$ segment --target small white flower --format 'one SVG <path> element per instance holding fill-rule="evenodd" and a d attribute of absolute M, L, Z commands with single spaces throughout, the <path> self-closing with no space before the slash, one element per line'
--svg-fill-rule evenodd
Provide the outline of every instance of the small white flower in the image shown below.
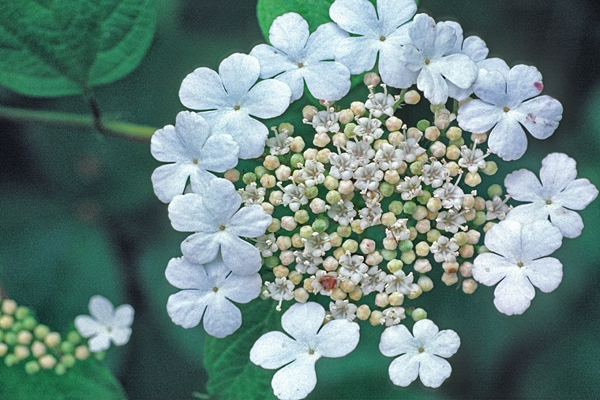
<path fill-rule="evenodd" d="M 266 213 L 260 205 L 245 206 L 240 209 L 242 198 L 236 191 L 232 183 L 226 179 L 216 178 L 211 181 L 204 195 L 190 194 L 176 196 L 169 206 L 169 217 L 174 228 L 181 232 L 197 232 L 190 236 L 182 243 L 181 248 L 183 255 L 191 261 L 200 264 L 205 264 L 215 259 L 220 251 L 225 264 L 232 272 L 242 275 L 252 275 L 260 269 L 262 262 L 259 250 L 251 244 L 245 241 L 240 237 L 256 238 L 265 233 L 266 229 L 272 222 L 272 217 Z"/>
<path fill-rule="evenodd" d="M 584 225 L 580 215 L 570 210 L 582 210 L 598 196 L 598 189 L 586 179 L 576 179 L 577 173 L 575 160 L 562 153 L 552 153 L 544 158 L 540 172 L 541 185 L 534 173 L 524 169 L 516 171 L 506 176 L 505 185 L 508 193 L 516 200 L 531 203 L 517 206 L 506 215 L 510 219 L 516 219 L 522 222 L 538 220 L 545 220 L 549 217 L 553 225 L 559 228 L 563 237 L 574 238 L 580 235 Z"/>
<path fill-rule="evenodd" d="M 522 314 L 529 306 L 535 295 L 534 286 L 547 293 L 557 288 L 562 279 L 562 265 L 557 259 L 550 257 L 540 258 L 550 254 L 561 246 L 562 238 L 560 231 L 546 220 L 522 224 L 513 220 L 503 220 L 487 232 L 484 241 L 486 248 L 492 252 L 478 255 L 473 264 L 472 273 L 475 280 L 487 286 L 492 286 L 500 282 L 494 292 L 495 297 L 494 304 L 499 311 L 507 315 Z"/>
<path fill-rule="evenodd" d="M 462 129 L 475 133 L 484 133 L 491 130 L 489 137 L 488 145 L 491 151 L 507 161 L 519 159 L 525 152 L 527 147 L 527 138 L 523 126 L 537 139 L 545 139 L 552 135 L 562 118 L 563 107 L 559 101 L 547 95 L 536 97 L 543 91 L 542 76 L 534 66 L 517 65 L 511 69 L 504 62 L 493 70 L 481 69 L 477 81 L 473 86 L 474 92 L 479 98 L 466 103 L 459 107 L 457 121 Z"/>
<path fill-rule="evenodd" d="M 408 69 L 419 74 L 416 81 L 418 89 L 424 92 L 424 96 L 433 104 L 444 104 L 447 100 L 449 92 L 448 82 L 453 83 L 457 88 L 466 89 L 473 85 L 477 77 L 479 68 L 469 56 L 459 53 L 453 53 L 453 49 L 457 39 L 456 31 L 451 27 L 443 23 L 436 24 L 432 18 L 425 14 L 417 14 L 409 27 L 409 35 L 412 43 L 405 45 L 405 51 L 399 54 Z"/>
<path fill-rule="evenodd" d="M 134 310 L 128 303 L 117 307 L 115 311 L 112 303 L 102 296 L 96 295 L 91 298 L 89 302 L 89 309 L 91 316 L 85 315 L 80 315 L 75 318 L 75 326 L 81 336 L 89 338 L 88 345 L 91 352 L 98 352 L 109 349 L 111 340 L 117 347 L 126 344 L 129 340 L 132 331 L 130 327 L 133 322 Z"/>
<path fill-rule="evenodd" d="M 261 68 L 261 78 L 274 78 L 287 84 L 292 90 L 291 102 L 298 99 L 303 95 L 305 81 L 310 92 L 315 98 L 323 100 L 338 100 L 348 93 L 350 86 L 350 73 L 347 67 L 341 63 L 333 61 L 334 57 L 334 50 L 339 39 L 349 35 L 333 23 L 321 24 L 314 33 L 310 34 L 308 25 L 302 16 L 296 13 L 287 13 L 276 18 L 273 22 L 269 31 L 269 40 L 273 46 L 261 44 L 254 47 L 250 54 L 259 60 Z"/>
<path fill-rule="evenodd" d="M 392 361 L 389 367 L 390 378 L 395 385 L 406 387 L 418 377 L 425 386 L 437 388 L 450 376 L 452 370 L 451 366 L 445 359 L 455 354 L 460 345 L 460 339 L 456 332 L 449 330 L 439 331 L 438 327 L 430 320 L 424 319 L 416 322 L 413 327 L 414 338 L 405 325 L 397 325 L 386 328 L 382 335 L 379 347 L 382 354 L 389 357 L 401 356 Z"/>
<path fill-rule="evenodd" d="M 167 303 L 167 312 L 174 323 L 187 329 L 197 326 L 202 318 L 205 331 L 210 335 L 220 338 L 230 335 L 242 325 L 242 316 L 240 311 L 230 300 L 240 303 L 247 303 L 259 296 L 262 284 L 259 273 L 243 276 L 232 273 L 225 265 L 220 257 L 205 265 L 195 264 L 182 257 L 171 259 L 165 272 L 166 277 L 170 284 L 182 290 L 170 296 Z"/>
<path fill-rule="evenodd" d="M 182 83 L 179 94 L 182 105 L 195 110 L 203 110 L 199 112 L 210 124 L 214 134 L 230 134 L 239 146 L 239 157 L 243 159 L 255 158 L 262 154 L 268 134 L 268 129 L 264 124 L 249 116 L 253 116 L 263 119 L 273 118 L 283 114 L 290 104 L 291 89 L 283 82 L 271 79 L 266 80 L 256 83 L 260 74 L 260 64 L 256 58 L 248 55 L 235 53 L 223 60 L 219 66 L 219 73 L 207 68 L 199 68 L 185 77 Z"/>
<path fill-rule="evenodd" d="M 202 116 L 186 111 L 178 113 L 175 126 L 168 125 L 154 133 L 151 142 L 151 150 L 153 157 L 162 162 L 171 162 L 172 164 L 160 166 L 152 173 L 152 181 L 155 193 L 160 200 L 166 203 L 170 202 L 175 196 L 183 193 L 189 177 L 192 192 L 202 194 L 207 185 L 215 176 L 207 171 L 224 172 L 236 166 L 238 161 L 239 146 L 229 134 L 212 135 L 209 126 Z"/>
<path fill-rule="evenodd" d="M 377 0 L 377 11 L 372 3 L 367 0 L 336 0 L 331 6 L 329 12 L 331 19 L 346 31 L 359 36 L 348 37 L 340 40 L 335 53 L 336 60 L 346 65 L 352 74 L 358 74 L 370 70 L 374 67 L 376 59 L 378 58 L 378 70 L 384 83 L 390 86 L 398 88 L 406 88 L 412 85 L 415 81 L 417 74 L 406 68 L 402 63 L 398 55 L 402 50 L 402 46 L 410 41 L 406 24 L 416 13 L 417 8 L 414 0 Z"/>
<path fill-rule="evenodd" d="M 291 306 L 289 310 L 284 313 L 281 319 L 282 327 L 292 338 L 279 331 L 268 332 L 259 338 L 250 351 L 250 360 L 255 364 L 267 369 L 283 368 L 275 373 L 272 382 L 274 393 L 279 399 L 304 399 L 314 388 L 317 381 L 314 364 L 320 357 L 337 358 L 342 357 L 353 351 L 359 342 L 359 325 L 346 319 L 337 319 L 329 322 L 323 326 L 326 313 L 324 308 L 317 303 L 309 302 L 303 304 L 297 303 Z"/>

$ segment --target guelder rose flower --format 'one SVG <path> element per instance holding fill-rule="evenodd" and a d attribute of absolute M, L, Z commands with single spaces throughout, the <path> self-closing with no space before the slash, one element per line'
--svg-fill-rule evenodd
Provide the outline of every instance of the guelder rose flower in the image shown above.
<path fill-rule="evenodd" d="M 182 104 L 194 110 L 203 110 L 198 113 L 205 118 L 211 126 L 213 134 L 230 134 L 239 146 L 239 157 L 243 159 L 255 158 L 262 154 L 269 131 L 265 125 L 249 116 L 265 119 L 276 117 L 282 114 L 289 106 L 291 94 L 290 88 L 283 82 L 271 79 L 256 83 L 260 74 L 260 65 L 257 59 L 248 55 L 236 53 L 223 60 L 219 66 L 219 73 L 207 68 L 199 68 L 184 78 L 179 93 Z"/>
<path fill-rule="evenodd" d="M 242 325 L 242 316 L 240 311 L 230 300 L 240 303 L 247 303 L 259 296 L 262 285 L 262 281 L 258 273 L 247 276 L 243 276 L 232 273 L 225 265 L 220 257 L 205 265 L 193 264 L 183 257 L 171 259 L 165 273 L 167 280 L 174 286 L 183 290 L 170 296 L 167 303 L 167 311 L 173 322 L 185 328 L 191 328 L 197 326 L 202 318 L 205 331 L 210 335 L 220 338 L 227 336 L 236 331 Z"/>
<path fill-rule="evenodd" d="M 473 60 L 465 54 L 455 53 L 454 47 L 457 40 L 457 34 L 453 28 L 443 23 L 436 24 L 432 18 L 425 14 L 417 14 L 409 27 L 410 43 L 404 46 L 404 51 L 398 54 L 408 69 L 419 74 L 416 81 L 418 89 L 424 92 L 424 96 L 433 104 L 444 104 L 447 100 L 449 92 L 448 82 L 453 83 L 458 89 L 467 89 L 476 81 L 479 69 Z"/>
<path fill-rule="evenodd" d="M 455 354 L 460 345 L 460 339 L 456 332 L 449 330 L 439 331 L 437 326 L 430 320 L 424 319 L 416 322 L 413 328 L 414 337 L 404 325 L 397 325 L 386 328 L 381 337 L 379 348 L 383 355 L 390 357 L 401 356 L 392 361 L 389 367 L 390 378 L 395 385 L 406 387 L 419 377 L 425 386 L 437 388 L 450 376 L 452 370 L 451 366 L 445 359 Z"/>
<path fill-rule="evenodd" d="M 229 134 L 211 135 L 210 128 L 203 117 L 191 112 L 185 111 L 178 113 L 175 126 L 168 125 L 154 133 L 151 142 L 151 153 L 159 161 L 173 163 L 158 167 L 152 174 L 152 181 L 155 193 L 160 200 L 166 203 L 170 202 L 176 195 L 182 195 L 189 177 L 192 191 L 201 195 L 210 180 L 216 177 L 208 171 L 223 172 L 237 166 L 239 146 Z"/>
<path fill-rule="evenodd" d="M 266 213 L 260 205 L 251 205 L 240 208 L 242 199 L 230 181 L 220 178 L 215 178 L 210 182 L 204 195 L 190 194 L 176 196 L 170 204 L 168 210 L 173 227 L 180 232 L 197 232 L 190 236 L 182 243 L 181 248 L 183 255 L 191 261 L 200 264 L 205 264 L 215 259 L 220 251 L 225 264 L 232 272 L 242 275 L 250 275 L 255 273 L 260 269 L 262 262 L 259 250 L 254 246 L 239 237 L 253 238 L 261 236 L 272 221 L 272 217 Z"/>
<path fill-rule="evenodd" d="M 545 139 L 552 135 L 562 117 L 563 108 L 559 101 L 549 96 L 537 96 L 543 91 L 542 76 L 534 66 L 517 65 L 511 69 L 504 63 L 496 63 L 495 69 L 491 70 L 484 69 L 480 70 L 478 78 L 473 87 L 474 92 L 479 98 L 463 104 L 458 111 L 457 121 L 462 129 L 475 133 L 484 133 L 490 130 L 488 145 L 491 151 L 507 161 L 519 159 L 525 152 L 527 147 L 527 138 L 523 126 L 537 139 Z"/>
<path fill-rule="evenodd" d="M 302 97 L 305 82 L 311 94 L 318 99 L 329 100 L 338 100 L 348 93 L 350 86 L 350 73 L 345 65 L 334 61 L 334 51 L 339 39 L 349 35 L 333 23 L 321 24 L 314 33 L 310 35 L 308 24 L 298 13 L 287 13 L 275 19 L 269 31 L 269 39 L 272 45 L 261 44 L 254 47 L 250 54 L 259 60 L 261 69 L 260 78 L 270 78 L 274 76 L 278 80 L 285 82 L 292 90 L 291 102 Z"/>
<path fill-rule="evenodd" d="M 500 282 L 494 292 L 495 297 L 494 304 L 499 311 L 507 315 L 522 314 L 529 306 L 535 295 L 534 286 L 547 293 L 557 288 L 562 279 L 562 265 L 557 259 L 550 257 L 545 257 L 561 247 L 562 236 L 558 228 L 554 227 L 549 221 L 536 221 L 523 224 L 514 220 L 504 220 L 491 228 L 486 234 L 484 241 L 486 248 L 491 252 L 478 255 L 473 263 L 472 274 L 475 280 L 487 286 L 492 286 Z"/>
<path fill-rule="evenodd" d="M 531 203 L 517 206 L 506 215 L 510 219 L 515 219 L 523 223 L 539 220 L 545 220 L 549 217 L 553 225 L 559 228 L 563 237 L 574 238 L 580 235 L 584 226 L 583 221 L 579 214 L 570 210 L 582 210 L 598 196 L 598 189 L 586 179 L 576 179 L 577 173 L 575 160 L 562 153 L 552 153 L 544 158 L 540 172 L 541 185 L 534 173 L 524 169 L 516 171 L 506 176 L 505 181 L 505 187 L 512 198 L 516 200 Z"/>
<path fill-rule="evenodd" d="M 397 88 L 406 88 L 411 86 L 415 81 L 417 74 L 405 67 L 398 56 L 402 50 L 402 46 L 410 41 L 406 24 L 416 13 L 417 8 L 414 0 L 377 0 L 377 10 L 369 0 L 336 0 L 331 6 L 329 12 L 331 19 L 347 32 L 357 35 L 340 40 L 335 53 L 335 59 L 347 66 L 352 74 L 358 74 L 373 69 L 378 56 L 378 71 L 384 83 Z"/>
<path fill-rule="evenodd" d="M 282 327 L 292 338 L 279 331 L 268 332 L 259 338 L 250 351 L 250 361 L 266 369 L 274 369 L 285 366 L 275 374 L 272 380 L 272 385 L 275 395 L 281 399 L 304 399 L 314 388 L 317 381 L 314 367 L 317 360 L 322 357 L 337 358 L 345 356 L 354 350 L 359 340 L 359 325 L 346 319 L 337 319 L 329 322 L 323 326 L 323 322 L 326 314 L 324 308 L 317 303 L 309 302 L 304 304 L 298 303 L 291 306 L 289 310 L 284 313 L 281 319 Z"/>
<path fill-rule="evenodd" d="M 92 338 L 88 341 L 88 345 L 91 352 L 98 352 L 109 349 L 111 340 L 117 346 L 126 344 L 129 340 L 132 331 L 130 327 L 133 322 L 134 310 L 128 303 L 120 306 L 115 310 L 111 302 L 102 296 L 96 295 L 91 298 L 89 304 L 89 309 L 91 316 L 83 315 L 75 317 L 75 327 L 83 338 Z"/>

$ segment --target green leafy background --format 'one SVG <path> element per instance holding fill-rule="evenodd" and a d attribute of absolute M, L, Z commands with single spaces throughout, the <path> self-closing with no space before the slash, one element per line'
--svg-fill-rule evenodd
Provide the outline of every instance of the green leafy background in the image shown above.
<path fill-rule="evenodd" d="M 109 351 L 108 364 L 131 399 L 192 399 L 194 393 L 218 393 L 225 398 L 268 398 L 268 393 L 253 376 L 273 374 L 249 366 L 246 353 L 251 339 L 237 343 L 236 338 L 206 339 L 202 328 L 184 330 L 171 323 L 164 309 L 168 296 L 176 291 L 165 281 L 164 270 L 169 259 L 180 255 L 179 244 L 186 235 L 172 231 L 165 206 L 154 197 L 150 181 L 152 170 L 159 165 L 150 155 L 149 146 L 106 137 L 86 131 L 21 124 L 0 120 L 0 282 L 14 299 L 35 309 L 39 320 L 55 329 L 64 331 L 75 316 L 85 312 L 90 295 L 102 294 L 116 303 L 129 302 L 137 310 L 131 341 L 126 347 Z M 418 382 L 405 389 L 393 386 L 386 375 L 390 360 L 376 350 L 381 330 L 361 325 L 361 341 L 356 351 L 344 359 L 322 359 L 317 363 L 318 385 L 309 398 L 600 398 L 600 275 L 597 238 L 600 233 L 600 207 L 597 201 L 582 213 L 587 226 L 580 238 L 566 241 L 556 255 L 563 262 L 565 276 L 560 288 L 549 294 L 538 293 L 529 310 L 522 316 L 505 317 L 493 308 L 493 288 L 482 287 L 471 297 L 437 282 L 435 290 L 419 300 L 439 327 L 455 329 L 461 337 L 462 347 L 451 360 L 453 375 L 439 390 L 425 388 Z M 479 34 L 487 43 L 492 55 L 504 58 L 510 64 L 535 64 L 544 75 L 545 93 L 561 100 L 565 108 L 562 124 L 552 138 L 541 142 L 530 138 L 527 158 L 510 164 L 511 169 L 526 167 L 537 171 L 545 154 L 559 150 L 577 159 L 579 174 L 600 186 L 600 166 L 597 160 L 600 141 L 600 35 L 595 18 L 600 12 L 600 6 L 590 1 L 527 0 L 494 2 L 422 0 L 418 9 L 438 19 L 459 20 L 468 35 Z M 113 76 L 94 67 L 110 44 L 99 44 L 94 59 L 86 53 L 86 72 L 69 79 L 71 90 L 63 83 L 19 91 L 37 97 L 26 97 L 9 89 L 19 90 L 4 79 L 7 72 L 0 67 L 0 105 L 84 113 L 89 112 L 82 97 L 43 99 L 38 98 L 78 92 L 82 78 L 90 84 L 113 82 L 94 88 L 99 104 L 107 117 L 159 127 L 174 123 L 176 113 L 183 109 L 177 95 L 182 78 L 197 67 L 205 66 L 216 69 L 220 61 L 233 52 L 247 52 L 263 40 L 254 2 L 246 0 L 159 0 L 155 38 L 139 39 L 126 69 Z M 208 373 L 218 376 L 226 362 L 221 356 L 233 346 L 240 346 L 239 358 L 231 360 L 250 374 L 241 380 L 229 383 L 216 379 L 208 383 Z M 326 19 L 326 13 L 311 7 L 313 0 L 282 2 L 296 11 Z M 275 13 L 266 0 L 260 0 L 262 28 Z M 0 28 L 0 55 L 16 43 L 8 43 Z M 139 66 L 123 79 L 113 81 L 133 69 L 149 44 L 149 49 Z M 249 304 L 246 323 L 249 327 L 257 314 Z M 0 0 L 0 11 L 14 2 Z M 246 396 L 238 394 L 242 387 L 253 391 Z M 5 27 L 7 17 L 0 12 L 0 25 Z M 53 1 L 31 1 L 43 7 Z M 44 75 L 39 70 L 28 77 Z"/>

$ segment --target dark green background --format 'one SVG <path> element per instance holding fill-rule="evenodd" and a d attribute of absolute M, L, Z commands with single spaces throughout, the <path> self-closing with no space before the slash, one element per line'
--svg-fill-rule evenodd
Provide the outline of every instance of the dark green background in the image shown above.
<path fill-rule="evenodd" d="M 108 361 L 132 399 L 191 398 L 192 392 L 203 392 L 207 378 L 201 362 L 204 333 L 201 328 L 185 331 L 171 323 L 165 311 L 166 298 L 175 291 L 163 277 L 168 259 L 179 255 L 179 242 L 186 236 L 170 229 L 166 207 L 153 196 L 150 175 L 158 163 L 151 158 L 148 145 L 130 143 L 88 132 L 0 122 L 0 281 L 11 297 L 36 309 L 40 321 L 63 331 L 77 314 L 86 313 L 88 297 L 101 293 L 115 302 L 129 302 L 137 310 L 131 340 L 128 346 L 110 352 Z M 436 280 L 436 290 L 422 297 L 421 303 L 441 329 L 455 329 L 462 339 L 461 349 L 451 360 L 453 374 L 439 390 L 425 388 L 417 381 L 408 390 L 392 386 L 386 371 L 391 360 L 380 355 L 377 349 L 379 331 L 363 324 L 363 340 L 354 354 L 339 360 L 321 359 L 317 365 L 318 385 L 309 398 L 600 398 L 600 274 L 598 258 L 599 211 L 598 200 L 582 213 L 587 226 L 580 238 L 566 241 L 556 255 L 563 263 L 565 276 L 559 288 L 551 294 L 538 293 L 529 310 L 522 316 L 507 317 L 494 310 L 492 288 L 481 288 L 470 297 Z M 563 122 L 551 138 L 542 142 L 529 137 L 529 151 L 524 159 L 512 163 L 504 171 L 524 167 L 537 171 L 545 154 L 560 150 L 577 159 L 579 175 L 600 186 L 600 166 L 597 160 L 600 137 L 600 5 L 593 1 L 523 0 L 481 1 L 453 0 L 421 0 L 419 9 L 438 20 L 451 19 L 461 23 L 467 35 L 476 34 L 487 42 L 491 55 L 505 59 L 510 66 L 520 63 L 536 65 L 544 76 L 545 93 L 557 98 L 564 104 Z M 200 65 L 216 69 L 222 59 L 234 52 L 247 52 L 263 40 L 256 20 L 253 0 L 171 0 L 160 3 L 157 36 L 141 66 L 123 80 L 95 89 L 103 114 L 126 121 L 160 127 L 174 122 L 176 113 L 182 109 L 177 94 L 183 77 Z M 86 103 L 79 96 L 53 100 L 26 98 L 0 88 L 0 104 L 10 106 L 87 113 Z"/>

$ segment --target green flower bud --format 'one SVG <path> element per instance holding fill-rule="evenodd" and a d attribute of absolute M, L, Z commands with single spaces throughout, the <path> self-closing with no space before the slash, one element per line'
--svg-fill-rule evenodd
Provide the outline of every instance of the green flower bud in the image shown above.
<path fill-rule="evenodd" d="M 317 186 L 311 186 L 313 187 L 305 188 L 304 192 L 305 196 L 309 199 L 312 199 L 318 196 L 318 190 Z"/>
<path fill-rule="evenodd" d="M 314 231 L 313 230 L 311 226 L 303 226 L 300 230 L 300 236 L 305 239 L 309 239 L 312 235 Z"/>
<path fill-rule="evenodd" d="M 403 205 L 401 201 L 395 200 L 391 202 L 389 206 L 389 211 L 395 214 L 396 215 L 400 215 L 403 211 Z"/>
<path fill-rule="evenodd" d="M 415 322 L 427 318 L 427 313 L 424 309 L 420 308 L 416 308 L 416 309 L 412 311 L 412 317 Z"/>
<path fill-rule="evenodd" d="M 355 136 L 354 129 L 355 129 L 357 125 L 354 123 L 347 123 L 344 129 L 344 133 L 346 136 L 346 137 L 350 138 Z"/>
<path fill-rule="evenodd" d="M 341 199 L 341 195 L 338 191 L 334 190 L 330 191 L 329 191 L 326 196 L 326 201 L 330 204 L 337 204 L 339 203 Z"/>
<path fill-rule="evenodd" d="M 40 371 L 40 367 L 37 361 L 32 361 L 34 360 L 27 362 L 24 367 L 26 373 L 30 375 L 33 375 Z"/>
<path fill-rule="evenodd" d="M 496 162 L 492 161 L 487 161 L 486 164 L 485 168 L 481 171 L 485 174 L 489 176 L 496 174 L 498 170 L 498 166 L 497 166 Z"/>
<path fill-rule="evenodd" d="M 430 121 L 423 119 L 419 121 L 418 121 L 416 126 L 417 128 L 418 129 L 423 132 L 426 129 L 431 125 Z"/>
<path fill-rule="evenodd" d="M 423 194 L 422 195 L 417 197 L 417 201 L 422 205 L 426 205 L 428 201 L 432 196 L 432 195 L 429 191 L 425 190 L 423 190 Z"/>
<path fill-rule="evenodd" d="M 292 169 L 296 169 L 298 168 L 298 164 L 304 165 L 305 160 L 302 154 L 298 153 L 296 153 L 292 155 L 290 159 L 290 166 Z"/>
<path fill-rule="evenodd" d="M 36 327 L 37 323 L 37 322 L 32 316 L 28 317 L 23 320 L 23 324 L 24 328 L 30 331 L 31 331 Z"/>
<path fill-rule="evenodd" d="M 278 132 L 280 133 L 287 132 L 288 136 L 292 136 L 294 132 L 294 127 L 292 124 L 285 122 L 283 123 L 281 123 L 278 127 Z"/>
<path fill-rule="evenodd" d="M 437 229 L 433 229 L 428 232 L 427 233 L 427 241 L 430 243 L 432 243 L 439 239 L 439 238 L 441 235 L 441 234 Z"/>
<path fill-rule="evenodd" d="M 395 186 L 387 182 L 384 181 L 380 183 L 379 188 L 380 193 L 385 197 L 388 197 L 394 194 Z"/>
<path fill-rule="evenodd" d="M 76 361 L 75 357 L 71 354 L 66 354 L 61 357 L 60 362 L 66 366 L 68 368 L 70 368 L 74 366 Z"/>
<path fill-rule="evenodd" d="M 423 167 L 423 163 L 419 161 L 416 161 L 410 164 L 410 172 L 414 175 L 420 175 L 422 172 Z"/>
<path fill-rule="evenodd" d="M 248 172 L 244 174 L 242 178 L 243 183 L 244 183 L 247 185 L 251 183 L 256 182 L 257 178 L 256 174 L 255 174 L 252 172 Z"/>
<path fill-rule="evenodd" d="M 483 211 L 477 211 L 476 214 L 475 219 L 472 221 L 475 226 L 480 226 L 486 223 L 486 213 Z"/>
<path fill-rule="evenodd" d="M 21 321 L 30 316 L 30 312 L 28 308 L 23 306 L 21 306 L 16 309 L 15 314 L 16 319 Z"/>
<path fill-rule="evenodd" d="M 403 212 L 409 215 L 410 215 L 416 212 L 417 208 L 417 206 L 415 202 L 411 201 L 407 201 L 406 203 L 405 201 L 403 208 Z"/>
<path fill-rule="evenodd" d="M 336 230 L 336 231 L 338 234 L 340 236 L 344 238 L 351 236 L 352 232 L 352 228 L 349 226 L 338 226 Z"/>
<path fill-rule="evenodd" d="M 403 253 L 407 252 L 413 249 L 413 245 L 412 241 L 408 240 L 403 240 L 398 243 L 398 249 Z"/>
<path fill-rule="evenodd" d="M 67 370 L 67 367 L 63 364 L 60 363 L 55 366 L 54 370 L 56 374 L 56 375 L 61 376 L 65 374 Z"/>
<path fill-rule="evenodd" d="M 382 249 L 381 251 L 380 249 L 381 256 L 382 256 L 384 260 L 389 261 L 394 260 L 397 256 L 397 251 L 393 250 Z"/>
<path fill-rule="evenodd" d="M 460 148 L 465 143 L 463 138 L 462 137 L 457 140 L 450 140 L 449 142 L 449 146 L 452 145 L 454 145 Z"/>
<path fill-rule="evenodd" d="M 7 345 L 12 346 L 14 346 L 17 342 L 17 334 L 14 332 L 7 332 L 4 337 L 4 341 Z"/>
<path fill-rule="evenodd" d="M 401 260 L 395 259 L 394 260 L 390 260 L 387 264 L 387 266 L 388 270 L 392 273 L 394 273 L 402 269 L 404 264 L 403 263 Z"/>
<path fill-rule="evenodd" d="M 461 231 L 454 234 L 454 238 L 457 245 L 460 246 L 461 246 L 468 243 L 468 236 L 466 232 L 463 232 Z"/>
<path fill-rule="evenodd" d="M 416 258 L 416 255 L 414 251 L 411 250 L 403 253 L 402 252 L 401 259 L 405 264 L 410 264 L 414 262 Z"/>
<path fill-rule="evenodd" d="M 61 343 L 60 348 L 63 353 L 71 353 L 74 351 L 75 347 L 75 345 L 69 341 L 65 341 Z"/>
<path fill-rule="evenodd" d="M 258 179 L 262 178 L 262 176 L 268 173 L 268 169 L 261 165 L 255 167 L 254 172 L 256 176 Z"/>
<path fill-rule="evenodd" d="M 50 331 L 50 329 L 46 326 L 41 324 L 37 326 L 36 326 L 34 330 L 34 334 L 37 339 L 42 340 L 45 338 Z"/>
<path fill-rule="evenodd" d="M 72 331 L 67 334 L 67 340 L 72 343 L 72 344 L 77 345 L 81 342 L 81 338 L 80 334 L 76 331 Z"/>
<path fill-rule="evenodd" d="M 342 247 L 343 249 L 352 253 L 355 253 L 358 249 L 359 245 L 358 242 L 352 239 L 348 239 L 343 243 Z"/>
<path fill-rule="evenodd" d="M 279 260 L 277 256 L 271 256 L 264 259 L 264 263 L 266 267 L 272 269 L 279 265 Z"/>
<path fill-rule="evenodd" d="M 100 352 L 94 353 L 94 357 L 99 361 L 105 360 L 104 359 L 106 355 L 106 351 L 102 351 Z"/>
<path fill-rule="evenodd" d="M 19 361 L 18 357 L 14 354 L 10 353 L 12 354 L 7 354 L 4 358 L 4 362 L 7 367 L 11 367 L 19 362 Z"/>
<path fill-rule="evenodd" d="M 312 227 L 312 229 L 316 232 L 324 232 L 329 226 L 329 220 L 326 218 L 318 218 L 313 222 Z"/>
<path fill-rule="evenodd" d="M 498 184 L 493 184 L 488 188 L 487 192 L 490 199 L 493 199 L 494 195 L 495 196 L 501 197 L 503 192 L 502 187 Z"/>
<path fill-rule="evenodd" d="M 308 210 L 299 210 L 295 213 L 294 218 L 294 219 L 297 223 L 302 224 L 306 223 L 309 219 L 309 215 L 307 211 Z"/>

